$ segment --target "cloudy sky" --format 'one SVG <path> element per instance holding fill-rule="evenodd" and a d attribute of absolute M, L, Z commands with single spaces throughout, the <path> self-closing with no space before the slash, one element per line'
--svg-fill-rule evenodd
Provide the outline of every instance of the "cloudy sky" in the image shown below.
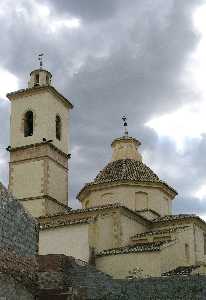
<path fill-rule="evenodd" d="M 8 185 L 8 155 L 3 148 L 9 144 L 9 125 L 10 105 L 5 96 L 7 92 L 26 87 L 30 71 L 38 67 L 37 55 L 45 52 L 44 63 L 46 68 L 52 72 L 54 86 L 74 103 L 71 119 L 71 166 L 70 179 L 72 206 L 77 207 L 75 196 L 84 183 L 93 179 L 109 160 L 111 156 L 110 144 L 113 139 L 122 135 L 121 116 L 127 114 L 130 135 L 142 141 L 141 151 L 145 162 L 164 180 L 178 190 L 179 194 L 174 203 L 174 213 L 193 212 L 199 214 L 206 219 L 206 86 L 206 0 L 144 0 L 140 1 L 110 0 L 99 1 L 95 0 L 0 0 L 0 26 L 1 30 L 0 65 L 0 179 L 4 184 Z"/>

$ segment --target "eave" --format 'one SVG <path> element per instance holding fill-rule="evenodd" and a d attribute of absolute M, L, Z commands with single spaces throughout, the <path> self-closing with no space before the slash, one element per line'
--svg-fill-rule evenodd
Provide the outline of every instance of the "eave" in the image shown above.
<path fill-rule="evenodd" d="M 52 86 L 48 85 L 43 85 L 45 86 L 36 86 L 32 88 L 22 89 L 7 94 L 7 98 L 11 101 L 18 99 L 19 97 L 32 95 L 33 94 L 37 92 L 46 91 L 47 91 L 53 94 L 54 95 L 68 106 L 71 110 L 73 107 L 72 103 L 60 93 Z"/>
<path fill-rule="evenodd" d="M 85 184 L 85 185 L 80 191 L 77 195 L 76 197 L 80 202 L 92 191 L 100 190 L 105 188 L 124 185 L 135 186 L 150 187 L 159 188 L 163 190 L 173 198 L 178 194 L 176 190 L 171 187 L 166 183 L 163 181 L 156 182 L 150 181 L 110 181 L 112 182 L 98 183 L 93 182 L 89 183 Z"/>

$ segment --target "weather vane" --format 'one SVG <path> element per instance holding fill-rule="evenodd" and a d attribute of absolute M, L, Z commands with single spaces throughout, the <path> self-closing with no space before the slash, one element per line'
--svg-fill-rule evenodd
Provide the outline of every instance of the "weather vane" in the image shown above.
<path fill-rule="evenodd" d="M 124 129 L 124 137 L 128 137 L 128 132 L 127 125 L 128 127 L 127 120 L 126 116 L 124 116 L 122 117 Z"/>
<path fill-rule="evenodd" d="M 43 65 L 43 57 L 44 53 L 42 53 L 38 55 L 38 59 L 40 63 L 40 69 L 42 69 Z"/>

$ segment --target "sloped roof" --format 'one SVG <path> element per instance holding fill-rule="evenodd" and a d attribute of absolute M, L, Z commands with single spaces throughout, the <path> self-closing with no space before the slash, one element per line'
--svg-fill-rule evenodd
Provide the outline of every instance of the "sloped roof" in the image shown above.
<path fill-rule="evenodd" d="M 105 183 L 113 181 L 144 181 L 158 182 L 160 181 L 157 175 L 148 167 L 143 163 L 139 161 L 132 159 L 120 159 L 122 160 L 117 160 L 109 163 L 106 166 L 103 170 L 99 172 L 94 181 L 96 183 Z"/>
<path fill-rule="evenodd" d="M 45 230 L 51 228 L 59 227 L 67 225 L 71 225 L 83 223 L 89 223 L 95 220 L 96 214 L 97 212 L 97 215 L 102 211 L 119 208 L 127 211 L 135 216 L 147 224 L 151 224 L 149 220 L 146 219 L 134 211 L 118 203 L 112 203 L 114 204 L 110 204 L 93 207 L 80 209 L 70 210 L 71 211 L 56 214 L 47 216 L 40 216 L 38 219 L 40 227 L 40 230 Z"/>
<path fill-rule="evenodd" d="M 159 177 L 147 166 L 143 162 L 132 159 L 123 159 L 119 160 L 116 160 L 108 164 L 99 172 L 94 181 L 89 183 L 85 184 L 76 197 L 79 199 L 81 193 L 88 188 L 100 184 L 105 184 L 119 182 L 123 183 L 126 182 L 140 183 L 138 182 L 147 183 L 157 183 L 162 184 L 168 188 L 174 193 L 177 194 L 177 192 L 165 182 L 159 179 Z"/>
<path fill-rule="evenodd" d="M 192 265 L 188 266 L 180 266 L 175 269 L 169 271 L 161 274 L 161 276 L 173 276 L 182 275 L 186 276 L 191 275 L 192 272 L 196 269 L 200 267 L 200 265 Z"/>
<path fill-rule="evenodd" d="M 178 230 L 184 229 L 190 227 L 188 226 L 176 226 L 178 227 L 165 228 L 163 229 L 153 230 L 145 232 L 139 233 L 131 237 L 131 239 L 135 239 L 144 237 L 149 236 L 151 236 L 161 234 L 172 233 L 177 231 Z"/>
<path fill-rule="evenodd" d="M 167 215 L 160 217 L 157 218 L 151 221 L 154 223 L 163 222 L 166 222 L 176 220 L 180 220 L 192 218 L 196 218 L 201 220 L 197 215 L 193 214 L 179 214 L 175 215 Z"/>
<path fill-rule="evenodd" d="M 130 246 L 132 245 L 130 245 L 122 247 L 109 249 L 105 250 L 102 251 L 97 253 L 96 256 L 104 256 L 113 255 L 124 254 L 142 252 L 152 252 L 159 251 L 161 248 L 161 246 L 168 243 L 168 241 L 159 241 L 157 242 L 153 242 L 143 243 Z"/>

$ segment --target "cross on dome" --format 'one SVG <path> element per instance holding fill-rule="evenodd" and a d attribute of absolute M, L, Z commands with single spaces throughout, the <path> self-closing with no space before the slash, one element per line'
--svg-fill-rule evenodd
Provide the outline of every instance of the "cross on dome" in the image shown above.
<path fill-rule="evenodd" d="M 44 68 L 43 67 L 43 57 L 44 53 L 42 53 L 38 55 L 38 59 L 40 64 L 40 69 Z"/>
<path fill-rule="evenodd" d="M 123 116 L 122 119 L 123 120 L 124 132 L 123 136 L 126 137 L 128 137 L 128 130 L 127 125 L 128 127 L 127 121 L 127 117 L 125 116 Z"/>

